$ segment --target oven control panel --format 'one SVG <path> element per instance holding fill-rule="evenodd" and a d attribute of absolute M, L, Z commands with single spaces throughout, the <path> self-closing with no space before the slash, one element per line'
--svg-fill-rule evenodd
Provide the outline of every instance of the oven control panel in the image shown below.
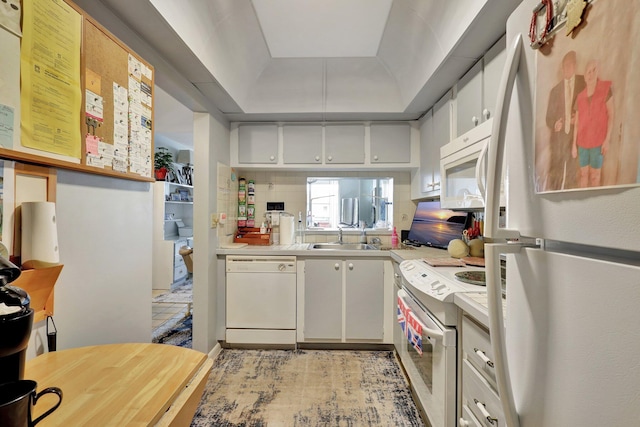
<path fill-rule="evenodd" d="M 406 260 L 400 263 L 400 270 L 405 281 L 421 292 L 431 297 L 443 302 L 453 302 L 455 292 L 467 292 L 470 290 L 462 284 L 451 281 L 440 275 L 434 272 L 433 267 L 429 267 L 421 259 L 415 259 L 411 260 Z M 439 268 L 448 268 L 446 267 L 436 267 Z"/>

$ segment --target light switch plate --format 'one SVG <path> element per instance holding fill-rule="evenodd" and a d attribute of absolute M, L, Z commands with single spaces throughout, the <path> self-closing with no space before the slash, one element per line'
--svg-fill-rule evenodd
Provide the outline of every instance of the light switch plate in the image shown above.
<path fill-rule="evenodd" d="M 210 219 L 210 228 L 216 228 L 218 224 L 218 214 L 216 213 L 212 213 Z"/>

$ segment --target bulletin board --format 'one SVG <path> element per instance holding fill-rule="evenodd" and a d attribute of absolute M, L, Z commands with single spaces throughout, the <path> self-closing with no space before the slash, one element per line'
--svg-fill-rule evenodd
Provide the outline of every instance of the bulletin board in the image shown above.
<path fill-rule="evenodd" d="M 21 58 L 22 66 L 16 65 L 22 74 L 21 81 L 25 81 L 24 73 L 41 71 L 47 67 L 55 72 L 54 65 L 55 51 L 47 58 L 42 58 L 40 46 L 29 49 L 31 62 L 27 68 L 22 60 L 25 56 L 25 35 L 35 34 L 34 40 L 45 40 L 51 26 L 46 19 L 40 19 L 43 10 L 63 5 L 79 15 L 82 23 L 80 49 L 76 54 L 80 56 L 79 76 L 73 77 L 76 73 L 69 73 L 71 85 L 79 85 L 82 98 L 79 111 L 69 113 L 71 117 L 76 116 L 80 139 L 73 144 L 77 147 L 72 154 L 61 154 L 45 148 L 34 148 L 24 144 L 25 132 L 10 146 L 0 147 L 0 158 L 31 164 L 42 165 L 139 181 L 153 182 L 153 110 L 154 68 L 145 61 L 71 1 L 66 0 L 62 3 L 55 0 L 34 0 L 24 4 L 23 15 Z M 20 91 L 22 106 L 32 100 L 23 86 Z M 22 109 L 21 125 L 29 118 L 29 109 Z M 54 36 L 64 40 L 66 35 L 59 27 Z M 55 49 L 57 43 L 50 43 L 46 48 Z M 60 112 L 53 110 L 52 114 L 61 116 Z M 56 144 L 52 139 L 51 146 Z"/>

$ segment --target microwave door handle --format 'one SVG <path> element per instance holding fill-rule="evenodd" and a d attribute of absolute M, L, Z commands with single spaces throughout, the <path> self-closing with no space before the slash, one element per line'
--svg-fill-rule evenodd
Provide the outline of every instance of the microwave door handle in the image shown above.
<path fill-rule="evenodd" d="M 476 165 L 476 180 L 479 191 L 482 198 L 483 204 L 486 205 L 486 191 L 483 178 L 486 179 L 486 166 L 484 160 L 486 157 L 489 145 L 487 141 L 484 146 L 479 155 Z"/>
<path fill-rule="evenodd" d="M 511 427 L 520 427 L 519 416 L 516 410 L 506 351 L 506 341 L 502 308 L 502 296 L 500 278 L 499 254 L 513 250 L 507 244 L 495 243 L 505 239 L 519 238 L 519 233 L 514 230 L 500 229 L 498 225 L 499 217 L 499 196 L 505 147 L 506 120 L 522 53 L 522 34 L 518 33 L 508 50 L 505 66 L 498 91 L 496 110 L 498 114 L 494 118 L 488 154 L 487 183 L 487 201 L 485 205 L 485 234 L 488 242 L 485 246 L 488 302 L 489 321 L 492 349 L 494 353 L 496 380 L 506 424 Z"/>

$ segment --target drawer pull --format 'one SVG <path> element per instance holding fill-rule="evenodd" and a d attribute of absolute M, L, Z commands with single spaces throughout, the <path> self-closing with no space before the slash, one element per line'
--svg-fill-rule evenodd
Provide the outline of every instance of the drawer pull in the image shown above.
<path fill-rule="evenodd" d="M 461 417 L 459 420 L 459 426 L 462 427 L 470 427 L 471 425 L 471 423 L 463 418 Z"/>
<path fill-rule="evenodd" d="M 474 348 L 474 351 L 479 358 L 486 364 L 490 367 L 492 368 L 494 367 L 494 363 L 487 357 L 485 353 L 477 348 Z"/>
<path fill-rule="evenodd" d="M 483 415 L 491 425 L 497 424 L 497 418 L 491 417 L 491 414 L 487 411 L 485 406 L 483 403 L 476 399 L 474 399 L 474 402 Z"/>

